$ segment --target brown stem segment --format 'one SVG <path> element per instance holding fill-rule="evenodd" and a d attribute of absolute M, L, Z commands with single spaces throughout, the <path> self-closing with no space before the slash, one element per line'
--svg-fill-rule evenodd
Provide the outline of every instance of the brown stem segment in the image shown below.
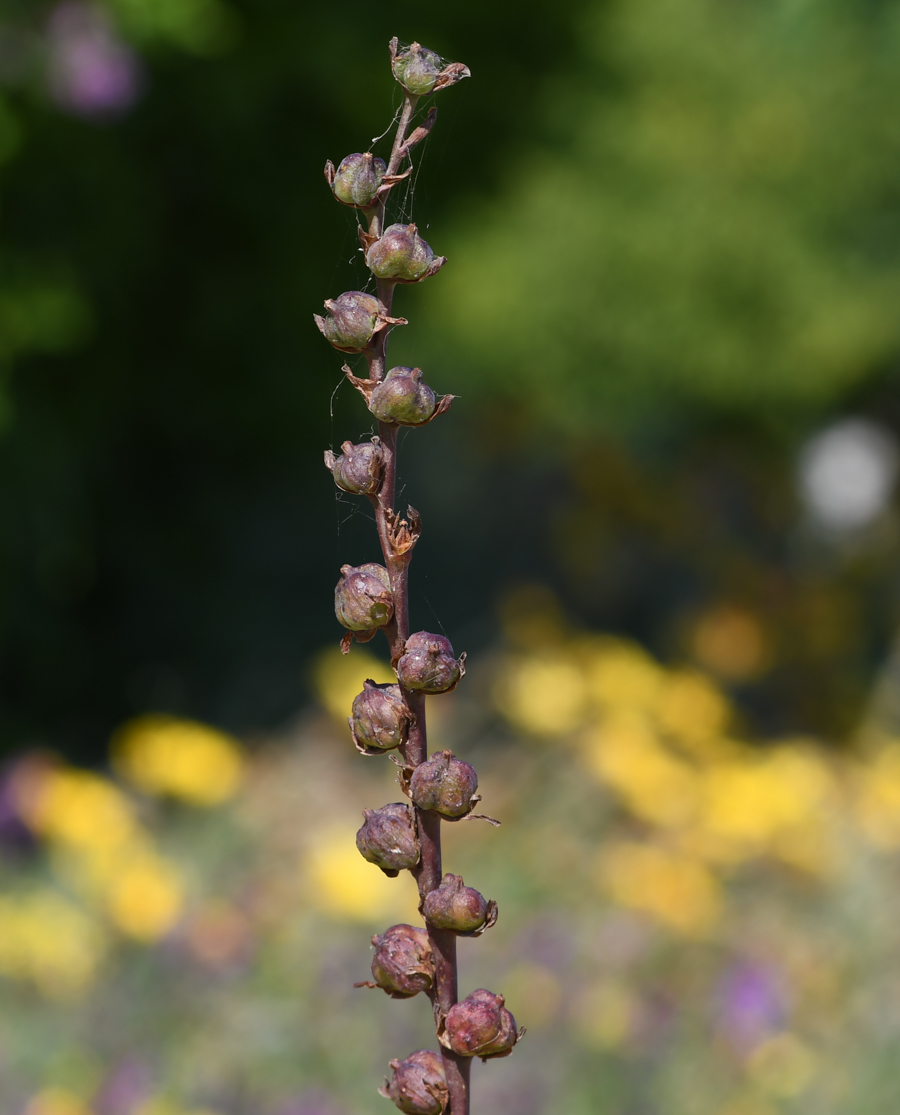
<path fill-rule="evenodd" d="M 409 633 L 408 575 L 412 551 L 396 556 L 390 541 L 387 513 L 393 511 L 396 495 L 397 426 L 378 422 L 384 462 L 383 480 L 377 496 L 372 497 L 380 543 L 390 579 L 394 606 L 394 620 L 388 633 L 392 658 L 396 660 L 402 652 Z M 458 1000 L 456 934 L 437 929 L 425 923 L 435 958 L 436 978 L 433 999 L 436 1016 L 443 1017 Z M 414 873 L 421 899 L 439 886 L 442 876 L 441 841 L 441 820 L 437 812 L 417 810 L 422 862 Z M 472 1059 L 459 1056 L 440 1046 L 450 1097 L 448 1115 L 469 1115 L 469 1079 Z M 401 687 L 407 704 L 415 718 L 402 752 L 407 766 L 414 767 L 427 760 L 427 740 L 425 695 Z M 417 99 L 406 94 L 387 172 L 395 175 L 402 160 L 402 148 Z M 384 378 L 389 330 L 380 333 L 368 358 L 370 379 L 380 381 Z M 377 296 L 390 312 L 396 283 L 378 280 Z M 383 230 L 384 206 L 383 200 L 369 219 L 369 232 L 379 236 Z"/>

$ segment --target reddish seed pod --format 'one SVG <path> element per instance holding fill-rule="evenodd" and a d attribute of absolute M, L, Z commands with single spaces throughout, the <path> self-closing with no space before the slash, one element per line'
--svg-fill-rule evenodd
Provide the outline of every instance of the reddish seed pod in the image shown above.
<path fill-rule="evenodd" d="M 354 698 L 351 711 L 351 716 L 348 720 L 355 745 L 360 752 L 367 755 L 374 755 L 401 746 L 408 738 L 412 714 L 405 702 L 399 684 L 377 684 L 368 678 L 364 683 L 364 690 Z"/>
<path fill-rule="evenodd" d="M 416 827 L 414 810 L 407 803 L 392 803 L 375 810 L 363 810 L 364 823 L 357 832 L 356 843 L 359 851 L 366 860 L 378 866 L 388 877 L 397 877 L 401 870 L 414 868 L 420 860 L 420 849 Z"/>
<path fill-rule="evenodd" d="M 507 1056 L 524 1032 L 517 1031 L 515 1020 L 510 1011 L 504 1007 L 504 997 L 480 988 L 452 1007 L 447 1014 L 444 1027 L 439 1037 L 444 1045 L 460 1056 L 478 1056 L 485 1060 L 490 1058 Z"/>
<path fill-rule="evenodd" d="M 424 900 L 423 911 L 426 920 L 435 927 L 467 935 L 476 935 L 496 923 L 497 907 L 493 900 L 487 901 L 475 888 L 465 887 L 462 877 L 447 872 L 438 888 L 428 893 Z"/>
<path fill-rule="evenodd" d="M 432 810 L 451 820 L 460 818 L 469 813 L 480 799 L 476 792 L 478 783 L 477 773 L 471 765 L 455 757 L 451 751 L 445 750 L 436 753 L 415 768 L 409 782 L 409 794 L 415 805 L 424 810 Z"/>
<path fill-rule="evenodd" d="M 403 1060 L 393 1060 L 389 1063 L 394 1075 L 379 1091 L 381 1095 L 392 1100 L 399 1109 L 409 1115 L 443 1115 L 447 1108 L 449 1096 L 442 1059 L 439 1053 L 429 1050 L 421 1050 L 411 1054 Z"/>
<path fill-rule="evenodd" d="M 418 632 L 409 636 L 404 647 L 404 653 L 397 662 L 396 671 L 399 680 L 406 688 L 430 694 L 438 694 L 452 691 L 465 673 L 465 654 L 455 658 L 451 642 L 443 636 L 424 632 Z"/>
<path fill-rule="evenodd" d="M 393 615 L 393 604 L 389 576 L 385 568 L 375 563 L 367 563 L 357 568 L 347 565 L 341 567 L 342 576 L 335 589 L 335 614 L 340 623 L 351 631 L 360 632 L 376 629 L 388 623 Z"/>
<path fill-rule="evenodd" d="M 376 493 L 380 485 L 383 468 L 383 454 L 379 437 L 373 437 L 371 441 L 354 445 L 348 440 L 342 444 L 342 455 L 336 456 L 331 450 L 325 451 L 324 458 L 326 466 L 332 474 L 336 484 L 342 490 L 350 493 L 367 495 Z"/>
<path fill-rule="evenodd" d="M 375 985 L 394 998 L 403 999 L 431 989 L 434 983 L 434 966 L 431 946 L 426 930 L 403 924 L 390 927 L 384 934 L 372 937 L 375 953 L 371 967 Z"/>

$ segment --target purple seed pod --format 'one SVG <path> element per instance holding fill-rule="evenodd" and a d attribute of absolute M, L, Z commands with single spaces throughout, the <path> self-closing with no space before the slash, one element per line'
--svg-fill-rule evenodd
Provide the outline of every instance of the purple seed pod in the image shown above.
<path fill-rule="evenodd" d="M 354 445 L 348 440 L 341 445 L 342 453 L 339 457 L 330 450 L 325 451 L 324 458 L 326 466 L 332 474 L 337 486 L 344 491 L 355 494 L 367 495 L 376 493 L 380 485 L 383 468 L 383 455 L 379 438 L 373 437 L 371 441 Z"/>
<path fill-rule="evenodd" d="M 345 353 L 358 353 L 366 351 L 371 345 L 378 332 L 392 325 L 407 324 L 406 319 L 389 317 L 386 307 L 375 296 L 359 291 L 351 291 L 341 294 L 337 300 L 327 299 L 324 304 L 329 316 L 325 318 L 314 314 L 314 319 L 320 331 L 335 348 Z"/>
<path fill-rule="evenodd" d="M 351 716 L 348 720 L 355 745 L 362 754 L 375 755 L 402 745 L 408 737 L 412 714 L 406 704 L 399 686 L 395 684 L 377 684 L 368 678 L 364 683 L 364 690 L 354 698 Z"/>
<path fill-rule="evenodd" d="M 386 165 L 382 159 L 376 157 L 370 152 L 354 153 L 344 158 L 335 172 L 330 163 L 326 165 L 326 175 L 336 198 L 343 204 L 356 208 L 368 208 L 372 206 L 386 172 Z"/>
<path fill-rule="evenodd" d="M 517 1031 L 515 1019 L 509 1010 L 505 1009 L 503 996 L 494 994 L 484 989 L 479 989 L 470 994 L 466 999 L 450 1008 L 439 1038 L 442 1044 L 460 1056 L 478 1056 L 485 1060 L 509 1055 L 524 1031 Z"/>
<path fill-rule="evenodd" d="M 466 935 L 478 935 L 495 924 L 497 916 L 497 904 L 492 900 L 487 900 L 474 888 L 466 887 L 461 877 L 447 872 L 438 888 L 428 893 L 424 900 L 423 911 L 425 918 L 432 926 Z"/>
<path fill-rule="evenodd" d="M 396 38 L 390 44 L 392 63 L 392 71 L 395 78 L 408 93 L 416 97 L 430 94 L 455 83 L 464 78 L 471 76 L 469 69 L 461 63 L 446 64 L 438 54 L 414 42 L 400 52 Z"/>
<path fill-rule="evenodd" d="M 446 261 L 444 257 L 436 258 L 429 244 L 419 236 L 416 224 L 394 224 L 385 229 L 380 238 L 373 242 L 366 252 L 366 264 L 378 279 L 391 279 L 403 283 L 418 282 L 438 270 Z"/>
<path fill-rule="evenodd" d="M 396 664 L 396 674 L 404 687 L 430 694 L 437 694 L 451 691 L 465 673 L 465 653 L 456 660 L 450 641 L 443 636 L 424 632 L 418 632 L 409 636 L 405 644 L 404 652 Z"/>
<path fill-rule="evenodd" d="M 422 381 L 421 369 L 401 366 L 390 369 L 383 380 L 373 389 L 369 402 L 369 409 L 379 420 L 406 426 L 416 426 L 428 422 L 434 414 L 437 405 L 434 391 Z"/>
<path fill-rule="evenodd" d="M 415 768 L 409 782 L 409 794 L 416 807 L 425 810 L 432 810 L 451 820 L 460 818 L 468 814 L 480 799 L 476 792 L 478 783 L 476 770 L 469 764 L 456 758 L 450 750 L 444 750 L 436 753 Z"/>
<path fill-rule="evenodd" d="M 394 1060 L 389 1062 L 394 1077 L 379 1089 L 379 1094 L 392 1100 L 399 1109 L 408 1115 L 443 1115 L 447 1108 L 449 1096 L 442 1059 L 439 1053 L 429 1050 L 421 1050 L 411 1054 L 402 1061 Z"/>
<path fill-rule="evenodd" d="M 390 622 L 393 615 L 393 603 L 388 572 L 384 567 L 374 563 L 367 563 L 357 568 L 347 565 L 341 567 L 342 576 L 335 589 L 335 613 L 340 623 L 351 631 L 360 632 L 376 629 Z"/>
<path fill-rule="evenodd" d="M 420 860 L 420 848 L 417 834 L 414 808 L 405 803 L 392 803 L 375 810 L 363 810 L 364 823 L 358 831 L 356 837 L 357 848 L 366 860 L 376 865 L 389 877 L 397 877 L 401 870 L 414 868 Z"/>
<path fill-rule="evenodd" d="M 373 936 L 372 941 L 375 951 L 371 967 L 375 985 L 365 984 L 380 988 L 393 998 L 402 999 L 412 997 L 420 992 L 429 992 L 433 986 L 435 976 L 432 949 L 426 930 L 405 924 L 391 926 L 384 934 Z"/>

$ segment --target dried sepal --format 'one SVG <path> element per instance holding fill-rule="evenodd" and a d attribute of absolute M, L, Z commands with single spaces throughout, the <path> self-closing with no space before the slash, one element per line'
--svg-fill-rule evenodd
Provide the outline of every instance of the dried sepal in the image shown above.
<path fill-rule="evenodd" d="M 525 1033 L 524 1029 L 518 1030 L 513 1015 L 505 1006 L 504 998 L 485 989 L 479 989 L 470 994 L 467 998 L 451 1007 L 445 1018 L 439 1021 L 438 1037 L 441 1044 L 460 1056 L 480 1056 L 484 1062 L 488 1059 L 507 1056 Z"/>
<path fill-rule="evenodd" d="M 462 877 L 447 872 L 439 886 L 425 896 L 422 906 L 423 917 L 435 928 L 449 930 L 463 936 L 478 936 L 496 923 L 498 910 L 495 900 L 487 900 L 474 888 L 466 887 Z"/>
<path fill-rule="evenodd" d="M 392 509 L 385 509 L 385 520 L 393 556 L 401 556 L 413 549 L 421 535 L 422 526 L 421 517 L 415 508 L 408 506 L 407 511 L 407 518 L 400 518 L 399 514 Z"/>
<path fill-rule="evenodd" d="M 410 725 L 415 719 L 404 699 L 399 685 L 388 683 L 378 684 L 366 678 L 363 691 L 354 698 L 350 716 L 348 720 L 355 746 L 360 753 L 369 756 L 379 755 L 401 746 L 408 738 Z"/>
<path fill-rule="evenodd" d="M 428 95 L 450 86 L 471 75 L 470 70 L 463 63 L 447 63 L 435 52 L 413 41 L 408 47 L 400 48 L 398 38 L 394 37 L 389 43 L 392 71 L 395 78 L 410 96 L 416 97 Z"/>
<path fill-rule="evenodd" d="M 408 803 L 390 803 L 376 810 L 363 810 L 364 822 L 356 834 L 356 845 L 363 858 L 379 867 L 389 877 L 397 877 L 401 870 L 411 870 L 417 866 L 421 857 L 415 810 Z"/>
<path fill-rule="evenodd" d="M 336 300 L 328 299 L 323 302 L 329 316 L 313 315 L 318 329 L 334 348 L 344 353 L 361 353 L 370 349 L 377 335 L 384 330 L 396 325 L 408 324 L 407 319 L 391 317 L 388 313 L 387 307 L 375 296 L 359 291 L 343 292 Z"/>
<path fill-rule="evenodd" d="M 383 1087 L 378 1089 L 379 1094 L 393 1101 L 397 1107 L 408 1115 L 445 1115 L 449 1101 L 449 1095 L 442 1059 L 439 1053 L 429 1050 L 419 1050 L 402 1060 L 390 1060 L 389 1065 L 393 1072 L 392 1080 L 386 1080 Z"/>

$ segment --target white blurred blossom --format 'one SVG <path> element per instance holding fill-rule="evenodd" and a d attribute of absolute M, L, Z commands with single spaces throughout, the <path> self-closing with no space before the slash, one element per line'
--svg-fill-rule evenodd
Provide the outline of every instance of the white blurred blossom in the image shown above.
<path fill-rule="evenodd" d="M 867 419 L 851 418 L 837 422 L 812 437 L 801 451 L 798 477 L 800 492 L 810 514 L 819 525 L 833 532 L 845 534 L 860 530 L 875 520 L 886 508 L 891 498 L 898 469 L 898 446 L 893 432 Z"/>

